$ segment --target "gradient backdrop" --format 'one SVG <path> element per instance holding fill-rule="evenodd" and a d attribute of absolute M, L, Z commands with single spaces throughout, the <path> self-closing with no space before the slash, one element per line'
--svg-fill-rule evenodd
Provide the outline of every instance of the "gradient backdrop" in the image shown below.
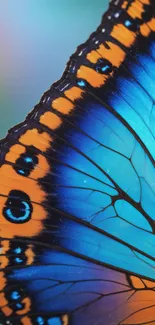
<path fill-rule="evenodd" d="M 106 9 L 108 4 L 108 0 L 6 0 L 0 0 L 0 43 L 1 47 L 0 52 L 0 138 L 4 137 L 8 129 L 14 125 L 22 121 L 27 114 L 39 100 L 43 92 L 48 89 L 53 82 L 60 78 L 69 57 L 75 50 L 77 46 L 84 42 L 100 23 L 102 14 Z"/>

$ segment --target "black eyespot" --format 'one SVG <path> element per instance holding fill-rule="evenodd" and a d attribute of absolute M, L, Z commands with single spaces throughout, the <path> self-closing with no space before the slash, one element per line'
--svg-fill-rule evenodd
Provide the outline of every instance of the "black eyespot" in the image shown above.
<path fill-rule="evenodd" d="M 30 220 L 32 212 L 32 207 L 29 196 L 25 193 L 21 191 L 16 190 L 12 190 L 9 194 L 9 196 L 6 202 L 5 206 L 3 210 L 3 214 L 5 218 L 9 221 L 13 223 L 17 223 L 18 224 L 28 222 L 28 220 Z"/>
<path fill-rule="evenodd" d="M 96 65 L 96 71 L 102 74 L 109 75 L 113 70 L 113 66 L 110 61 L 109 61 L 106 59 L 100 59 Z"/>
<path fill-rule="evenodd" d="M 21 155 L 16 161 L 14 168 L 17 173 L 23 176 L 28 176 L 38 163 L 38 157 L 33 153 L 29 150 L 29 152 L 27 149 L 27 152 Z"/>

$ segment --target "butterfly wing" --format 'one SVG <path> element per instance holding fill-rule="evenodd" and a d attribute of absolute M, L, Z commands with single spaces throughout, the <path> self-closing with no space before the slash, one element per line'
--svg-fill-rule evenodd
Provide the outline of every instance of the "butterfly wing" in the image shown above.
<path fill-rule="evenodd" d="M 13 324 L 19 322 L 24 325 L 42 324 L 54 325 L 99 324 L 141 324 L 154 322 L 154 263 L 155 259 L 154 248 L 154 207 L 155 203 L 154 192 L 155 180 L 154 163 L 154 75 L 155 59 L 154 50 L 155 46 L 154 35 L 155 28 L 154 3 L 147 0 L 113 2 L 98 29 L 85 44 L 78 48 L 77 52 L 71 59 L 61 80 L 53 85 L 22 124 L 13 128 L 1 143 L 2 166 L 0 171 L 1 241 L 1 258 L 2 262 L 0 307 L 3 318 Z"/>

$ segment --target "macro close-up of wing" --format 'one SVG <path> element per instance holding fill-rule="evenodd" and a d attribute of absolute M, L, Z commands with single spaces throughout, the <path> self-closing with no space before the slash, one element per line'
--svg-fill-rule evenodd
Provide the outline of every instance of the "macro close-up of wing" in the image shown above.
<path fill-rule="evenodd" d="M 72 55 L 61 79 L 53 84 L 23 122 L 9 130 L 8 135 L 0 143 L 1 152 L 0 183 L 0 209 L 1 213 L 0 232 L 1 241 L 0 302 L 0 325 L 130 325 L 155 324 L 155 102 L 155 0 L 115 0 L 110 3 L 108 11 L 104 14 L 100 25 L 85 43 L 78 47 L 76 53 Z"/>

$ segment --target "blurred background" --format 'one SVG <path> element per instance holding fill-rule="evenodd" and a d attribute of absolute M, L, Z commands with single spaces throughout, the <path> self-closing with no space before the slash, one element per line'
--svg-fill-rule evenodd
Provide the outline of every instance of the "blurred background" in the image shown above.
<path fill-rule="evenodd" d="M 1 47 L 0 52 L 0 139 L 6 135 L 8 129 L 14 125 L 22 121 L 27 114 L 39 100 L 43 92 L 49 88 L 52 83 L 60 78 L 70 55 L 74 52 L 77 46 L 84 42 L 100 23 L 102 14 L 107 8 L 108 4 L 108 0 L 2 0 L 0 2 L 0 43 Z"/>

